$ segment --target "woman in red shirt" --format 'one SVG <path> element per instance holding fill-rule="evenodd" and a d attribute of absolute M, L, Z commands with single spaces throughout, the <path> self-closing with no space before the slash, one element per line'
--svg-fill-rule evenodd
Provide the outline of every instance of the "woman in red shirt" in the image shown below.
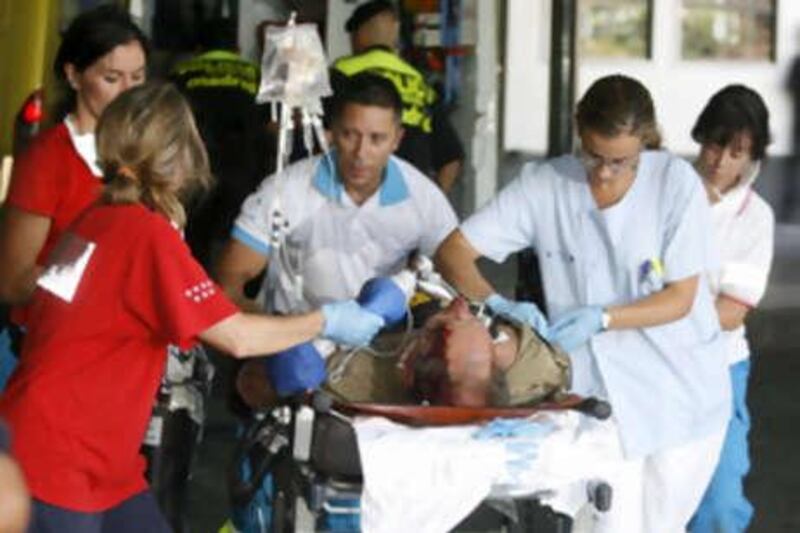
<path fill-rule="evenodd" d="M 143 459 L 139 454 L 155 392 L 164 368 L 168 343 L 185 349 L 200 340 L 238 357 L 272 353 L 321 335 L 352 346 L 367 343 L 383 324 L 383 319 L 350 301 L 327 304 L 319 311 L 287 318 L 240 313 L 194 259 L 179 232 L 186 219 L 180 199 L 197 186 L 210 183 L 207 158 L 187 103 L 171 85 L 145 85 L 126 92 L 109 105 L 99 122 L 97 133 L 98 152 L 108 183 L 98 203 L 83 212 L 55 246 L 31 299 L 28 330 L 19 366 L 0 401 L 0 415 L 6 419 L 15 437 L 12 449 L 23 470 L 34 499 L 32 532 L 168 531 L 146 484 Z"/>
<path fill-rule="evenodd" d="M 96 199 L 101 187 L 99 170 L 96 164 L 94 132 L 98 118 L 106 105 L 124 90 L 144 82 L 148 47 L 147 39 L 125 11 L 114 6 L 102 6 L 79 15 L 64 33 L 54 64 L 55 76 L 63 82 L 68 92 L 66 109 L 68 113 L 64 121 L 40 135 L 15 162 L 0 234 L 0 301 L 17 305 L 23 304 L 29 299 L 48 253 L 66 227 L 89 205 Z M 11 318 L 20 325 L 26 321 L 19 307 Z"/>

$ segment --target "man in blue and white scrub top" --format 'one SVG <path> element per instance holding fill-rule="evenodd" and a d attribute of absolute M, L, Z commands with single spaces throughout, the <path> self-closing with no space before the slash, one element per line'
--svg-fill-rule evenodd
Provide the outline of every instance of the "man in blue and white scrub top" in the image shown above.
<path fill-rule="evenodd" d="M 286 248 L 290 262 L 302 279 L 302 292 L 297 294 L 294 282 L 279 262 L 270 260 L 266 289 L 266 302 L 269 311 L 285 313 L 305 311 L 334 300 L 354 297 L 367 279 L 396 272 L 404 266 L 411 251 L 416 249 L 431 257 L 441 242 L 456 226 L 457 220 L 450 204 L 435 184 L 410 164 L 392 155 L 387 162 L 382 183 L 376 192 L 360 206 L 346 193 L 338 172 L 338 153 L 334 150 L 327 156 L 319 156 L 304 160 L 287 168 L 282 177 L 271 177 L 245 201 L 232 233 L 232 238 L 267 258 L 270 253 L 271 206 L 276 194 L 277 180 L 283 180 L 281 202 L 289 227 Z"/>
<path fill-rule="evenodd" d="M 406 161 L 391 155 L 402 136 L 400 121 L 402 103 L 391 81 L 371 74 L 360 74 L 349 79 L 346 91 L 338 95 L 331 130 L 333 149 L 329 154 L 303 160 L 268 178 L 245 202 L 233 228 L 232 237 L 221 257 L 217 272 L 220 284 L 240 306 L 252 309 L 264 305 L 268 311 L 287 314 L 307 311 L 330 301 L 354 297 L 369 278 L 393 274 L 404 267 L 412 250 L 431 256 L 447 235 L 457 227 L 457 218 L 446 197 L 432 181 Z M 265 389 L 263 362 L 247 362 L 238 374 L 237 389 L 250 406 L 261 404 L 258 395 Z M 266 266 L 269 270 L 262 291 L 265 301 L 256 303 L 245 297 L 244 286 Z M 276 226 L 284 232 L 285 239 L 276 251 L 270 238 Z M 340 530 L 358 529 L 358 514 L 350 515 Z M 257 516 L 268 521 L 271 515 L 269 508 L 262 508 Z M 242 384 L 256 379 L 256 386 Z M 270 529 L 268 522 L 257 527 Z"/>
<path fill-rule="evenodd" d="M 266 309 L 271 312 L 288 313 L 302 312 L 328 302 L 355 296 L 367 279 L 394 273 L 404 266 L 410 253 L 415 250 L 431 256 L 445 237 L 458 225 L 456 215 L 442 191 L 411 164 L 391 155 L 402 133 L 394 100 L 379 97 L 388 89 L 396 96 L 393 86 L 383 87 L 384 79 L 373 75 L 353 77 L 361 87 L 344 94 L 334 118 L 332 132 L 334 149 L 328 154 L 300 161 L 264 181 L 258 190 L 247 198 L 235 223 L 231 240 L 221 259 L 219 270 L 220 283 L 235 299 L 242 303 L 244 284 L 268 264 L 268 275 L 264 285 Z M 286 236 L 283 249 L 273 254 L 271 235 L 275 225 L 283 226 Z M 275 218 L 275 207 L 280 207 L 282 221 Z"/>

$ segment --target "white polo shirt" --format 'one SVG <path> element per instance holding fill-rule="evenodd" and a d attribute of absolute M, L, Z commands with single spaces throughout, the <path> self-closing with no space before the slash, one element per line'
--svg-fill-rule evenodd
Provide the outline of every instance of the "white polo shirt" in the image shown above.
<path fill-rule="evenodd" d="M 709 272 L 710 287 L 715 295 L 721 294 L 752 308 L 756 307 L 764 295 L 773 258 L 775 221 L 773 211 L 769 204 L 751 188 L 759 172 L 758 164 L 745 179 L 723 195 L 719 202 L 712 204 L 712 213 L 720 259 L 720 268 Z M 750 354 L 744 325 L 736 329 L 723 332 L 728 345 L 728 360 L 731 365 L 748 358 Z"/>
<path fill-rule="evenodd" d="M 393 156 L 389 159 L 380 188 L 360 206 L 355 204 L 347 194 L 338 175 L 336 152 L 331 152 L 329 156 L 318 156 L 301 161 L 285 169 L 280 177 L 270 176 L 245 202 L 234 226 L 232 236 L 254 250 L 270 258 L 268 276 L 265 285 L 265 305 L 267 310 L 287 313 L 304 311 L 333 300 L 354 297 L 367 279 L 396 272 L 404 266 L 410 252 L 416 250 L 431 256 L 443 240 L 457 225 L 457 218 L 446 197 L 432 181 L 404 160 Z M 280 186 L 280 204 L 288 225 L 283 262 L 271 253 L 270 238 L 273 207 Z M 302 279 L 301 294 L 297 293 L 285 267 L 287 263 Z"/>
<path fill-rule="evenodd" d="M 539 258 L 549 318 L 556 319 L 566 311 L 590 305 L 608 306 L 631 303 L 661 290 L 667 283 L 700 274 L 700 284 L 691 313 L 679 320 L 653 327 L 603 331 L 589 341 L 571 352 L 574 391 L 580 394 L 605 396 L 610 400 L 626 455 L 641 456 L 721 431 L 730 416 L 730 380 L 716 312 L 704 274 L 714 263 L 710 210 L 700 179 L 688 163 L 666 152 L 642 152 L 635 180 L 623 198 L 611 207 L 598 209 L 591 193 L 585 170 L 578 158 L 567 156 L 525 166 L 519 175 L 490 202 L 460 226 L 466 238 L 482 254 L 498 262 L 514 251 L 533 246 Z"/>

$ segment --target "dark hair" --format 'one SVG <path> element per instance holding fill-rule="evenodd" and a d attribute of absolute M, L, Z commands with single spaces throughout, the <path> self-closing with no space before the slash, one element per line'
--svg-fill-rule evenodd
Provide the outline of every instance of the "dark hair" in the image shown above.
<path fill-rule="evenodd" d="M 57 52 L 53 67 L 56 77 L 62 82 L 66 80 L 65 68 L 66 64 L 72 64 L 78 72 L 82 72 L 116 47 L 138 40 L 147 58 L 149 51 L 149 42 L 147 38 L 125 10 L 114 5 L 101 5 L 76 17 L 63 34 L 61 43 Z M 64 84 L 70 92 L 68 99 L 70 104 L 74 103 L 75 92 L 68 84 Z"/>
<path fill-rule="evenodd" d="M 228 50 L 236 50 L 237 46 L 237 26 L 231 18 L 215 17 L 205 21 L 202 25 L 198 40 L 202 49 L 207 51 L 219 49 Z"/>
<path fill-rule="evenodd" d="M 366 72 L 358 74 L 351 77 L 342 76 L 334 94 L 333 107 L 333 117 L 334 121 L 338 118 L 347 104 L 358 104 L 366 106 L 375 106 L 393 110 L 397 120 L 400 121 L 402 114 L 403 106 L 401 98 L 392 81 L 379 75 Z"/>
<path fill-rule="evenodd" d="M 577 127 L 579 132 L 590 130 L 606 136 L 616 136 L 623 133 L 628 133 L 639 137 L 646 148 L 657 149 L 661 144 L 661 137 L 658 130 L 653 102 L 649 92 L 638 80 L 623 75 L 617 74 L 601 78 L 593 83 L 578 103 L 576 114 Z"/>
<path fill-rule="evenodd" d="M 388 12 L 396 14 L 394 5 L 389 0 L 373 0 L 358 6 L 346 22 L 345 27 L 346 32 L 351 33 L 358 30 L 361 26 L 375 16 L 381 13 Z"/>
<path fill-rule="evenodd" d="M 769 130 L 769 112 L 761 96 L 755 91 L 743 85 L 737 84 L 726 86 L 712 96 L 700 114 L 691 132 L 692 138 L 700 144 L 712 143 L 722 146 L 728 145 L 738 133 L 746 132 L 750 134 L 752 141 L 750 157 L 754 160 L 760 160 L 764 158 L 767 146 L 771 141 Z"/>

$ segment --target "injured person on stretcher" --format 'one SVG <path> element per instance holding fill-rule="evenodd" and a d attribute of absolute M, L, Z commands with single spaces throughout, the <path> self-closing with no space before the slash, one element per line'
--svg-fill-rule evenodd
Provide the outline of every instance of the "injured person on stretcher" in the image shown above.
<path fill-rule="evenodd" d="M 412 307 L 413 321 L 422 327 L 380 335 L 370 347 L 334 350 L 325 360 L 328 376 L 320 387 L 326 394 L 313 396 L 313 436 L 307 451 L 296 456 L 296 442 L 288 445 L 293 457 L 312 470 L 293 467 L 288 470 L 318 488 L 310 494 L 321 494 L 343 481 L 359 480 L 349 496 L 359 501 L 361 531 L 371 532 L 395 531 L 398 523 L 408 530 L 449 531 L 465 518 L 485 499 L 504 502 L 516 509 L 513 499 L 538 501 L 550 510 L 552 519 L 563 525 L 581 512 L 591 522 L 596 513 L 606 513 L 611 506 L 611 487 L 603 479 L 617 467 L 613 459 L 609 461 L 605 421 L 610 409 L 603 403 L 584 411 L 569 393 L 571 374 L 569 357 L 527 326 L 498 315 L 487 321 L 480 309 L 476 312 L 459 296 L 443 308 L 434 302 Z M 272 408 L 283 403 L 270 385 L 263 363 L 247 364 L 238 375 L 237 388 L 245 402 L 256 411 L 274 413 L 258 419 L 250 435 L 271 437 L 260 444 L 270 457 L 280 457 L 280 430 L 262 428 L 289 423 Z M 291 486 L 306 486 L 276 475 L 272 492 L 302 508 L 309 505 L 319 514 L 319 501 L 292 494 Z M 240 482 L 233 492 L 260 486 L 261 478 Z M 319 397 L 333 396 L 334 407 L 317 405 Z M 299 438 L 296 425 L 285 434 Z M 260 464 L 250 471 L 266 471 Z"/>
<path fill-rule="evenodd" d="M 568 356 L 558 348 L 550 344 L 528 326 L 516 323 L 504 317 L 495 316 L 488 325 L 474 314 L 464 298 L 456 298 L 445 308 L 431 315 L 420 329 L 398 333 L 386 333 L 375 340 L 372 347 L 337 349 L 325 359 L 329 377 L 321 387 L 338 400 L 351 403 L 410 404 L 450 405 L 464 407 L 515 407 L 530 406 L 545 400 L 558 400 L 570 387 L 570 368 Z M 237 378 L 236 387 L 243 400 L 252 408 L 263 409 L 277 404 L 277 397 L 270 386 L 262 364 L 252 360 L 242 368 Z"/>

